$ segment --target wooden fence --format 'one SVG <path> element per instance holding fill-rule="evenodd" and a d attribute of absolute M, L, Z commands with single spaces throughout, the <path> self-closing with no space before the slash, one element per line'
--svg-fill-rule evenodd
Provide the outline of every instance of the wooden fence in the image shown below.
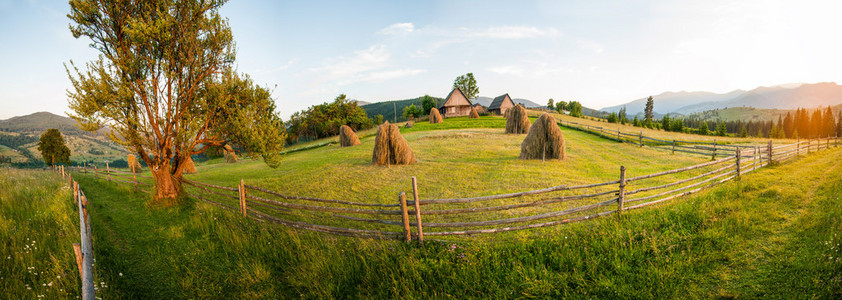
<path fill-rule="evenodd" d="M 77 206 L 80 220 L 80 243 L 73 243 L 72 246 L 76 259 L 77 265 L 81 280 L 82 299 L 91 300 L 95 299 L 95 294 L 93 274 L 93 250 L 91 236 L 91 229 L 89 216 L 87 208 L 88 206 L 88 199 L 76 181 L 72 180 L 72 175 L 66 170 L 64 166 L 54 166 L 53 170 L 59 173 L 63 178 L 67 180 L 72 189 L 74 204 Z"/>
<path fill-rule="evenodd" d="M 637 175 L 621 166 L 615 180 L 589 184 L 555 186 L 537 190 L 466 198 L 422 198 L 418 191 L 418 181 L 414 176 L 406 189 L 412 191 L 410 200 L 403 191 L 390 200 L 377 199 L 361 202 L 290 195 L 246 183 L 241 179 L 237 186 L 221 186 L 184 179 L 186 193 L 192 197 L 256 219 L 301 229 L 346 236 L 373 238 L 393 238 L 423 241 L 424 237 L 457 236 L 513 231 L 553 226 L 593 219 L 653 205 L 691 194 L 738 177 L 772 163 L 796 158 L 799 155 L 839 146 L 838 138 L 825 138 L 774 146 L 771 141 L 763 146 L 712 147 L 718 159 L 688 167 L 645 175 Z M 153 186 L 148 182 L 139 181 L 152 177 L 108 169 L 83 169 L 112 181 L 129 185 L 139 190 L 141 186 Z"/>

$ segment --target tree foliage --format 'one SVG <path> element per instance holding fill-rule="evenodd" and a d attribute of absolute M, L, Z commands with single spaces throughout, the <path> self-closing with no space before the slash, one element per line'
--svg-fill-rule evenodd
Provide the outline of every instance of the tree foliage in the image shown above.
<path fill-rule="evenodd" d="M 555 110 L 555 106 L 554 99 L 551 98 L 548 100 L 547 107 L 550 110 Z"/>
<path fill-rule="evenodd" d="M 375 120 L 369 119 L 364 109 L 358 106 L 356 101 L 352 101 L 348 100 L 345 94 L 340 94 L 330 103 L 326 102 L 322 104 L 312 106 L 305 110 L 293 114 L 287 122 L 287 142 L 293 143 L 318 139 L 326 137 L 338 135 L 340 125 L 347 125 L 352 128 L 355 132 L 361 129 L 367 129 L 372 127 Z"/>
<path fill-rule="evenodd" d="M 479 90 L 477 84 L 477 82 L 474 77 L 473 73 L 466 73 L 468 74 L 458 76 L 454 81 L 453 88 L 459 88 L 465 95 L 469 100 L 475 98 L 479 94 Z"/>
<path fill-rule="evenodd" d="M 582 115 L 582 104 L 577 101 L 570 101 L 566 106 L 568 107 L 566 107 L 569 112 L 570 116 L 577 117 L 581 117 Z"/>
<path fill-rule="evenodd" d="M 43 159 L 46 164 L 51 166 L 57 163 L 61 163 L 70 164 L 70 158 L 71 153 L 58 129 L 49 129 L 41 135 L 37 148 L 41 153 Z"/>
<path fill-rule="evenodd" d="M 408 119 L 413 119 L 418 117 L 422 115 L 423 111 L 418 107 L 413 104 L 403 108 L 403 116 Z"/>
<path fill-rule="evenodd" d="M 72 22 L 70 29 L 74 37 L 90 39 L 92 47 L 100 52 L 98 59 L 87 64 L 84 73 L 73 62 L 67 71 L 74 88 L 68 94 L 72 116 L 86 130 L 95 130 L 105 125 L 111 128 L 110 138 L 124 146 L 150 166 L 156 181 L 156 199 L 175 199 L 181 191 L 182 170 L 187 157 L 202 153 L 207 147 L 234 144 L 247 151 L 248 157 L 262 155 L 266 163 L 273 167 L 278 167 L 285 134 L 283 124 L 275 112 L 275 105 L 267 88 L 256 86 L 247 75 L 240 75 L 233 69 L 235 46 L 229 23 L 217 13 L 225 1 L 165 0 L 131 1 L 96 0 L 72 0 L 68 16 Z"/>
<path fill-rule="evenodd" d="M 438 107 L 437 106 L 436 100 L 432 97 L 428 95 L 425 94 L 422 98 L 421 100 L 422 104 L 422 112 L 428 114 L 432 108 Z"/>
<path fill-rule="evenodd" d="M 647 126 L 651 124 L 653 120 L 654 116 L 653 108 L 654 106 L 654 101 L 652 96 L 649 96 L 645 105 L 644 116 L 644 121 Z"/>

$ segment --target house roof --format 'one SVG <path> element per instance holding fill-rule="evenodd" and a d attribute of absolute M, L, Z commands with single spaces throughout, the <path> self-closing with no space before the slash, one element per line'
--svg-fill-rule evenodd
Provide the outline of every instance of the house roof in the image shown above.
<path fill-rule="evenodd" d="M 439 108 L 441 108 L 445 107 L 445 105 L 450 99 L 453 94 L 457 91 L 465 98 L 470 105 L 474 105 L 473 104 L 468 97 L 466 97 L 464 93 L 457 87 L 452 90 L 445 99 L 445 100 Z"/>
<path fill-rule="evenodd" d="M 496 109 L 500 109 L 500 107 L 504 101 L 507 97 L 514 107 L 515 103 L 511 100 L 511 98 L 507 93 L 505 94 L 494 98 L 488 108 L 490 110 Z"/>

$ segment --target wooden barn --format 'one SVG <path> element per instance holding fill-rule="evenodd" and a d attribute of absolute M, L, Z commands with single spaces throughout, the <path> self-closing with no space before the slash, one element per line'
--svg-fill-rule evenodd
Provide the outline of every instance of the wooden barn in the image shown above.
<path fill-rule="evenodd" d="M 510 96 L 506 92 L 506 94 L 494 98 L 490 105 L 488 109 L 489 113 L 492 113 L 501 115 L 505 114 L 506 111 L 511 108 L 515 105 L 513 101 Z"/>
<path fill-rule="evenodd" d="M 454 88 L 450 93 L 445 99 L 444 103 L 438 108 L 443 117 L 447 118 L 450 117 L 467 116 L 470 114 L 472 103 L 464 94 L 460 89 Z"/>
<path fill-rule="evenodd" d="M 481 114 L 488 113 L 488 109 L 484 106 L 478 103 L 473 104 L 473 106 L 477 111 L 478 114 Z"/>

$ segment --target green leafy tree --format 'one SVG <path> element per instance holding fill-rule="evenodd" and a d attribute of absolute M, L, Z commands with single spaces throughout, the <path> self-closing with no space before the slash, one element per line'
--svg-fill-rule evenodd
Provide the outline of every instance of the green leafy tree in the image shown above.
<path fill-rule="evenodd" d="M 633 120 L 632 124 L 634 125 L 632 126 L 640 127 L 641 125 L 637 115 L 636 115 Z"/>
<path fill-rule="evenodd" d="M 725 122 L 719 122 L 719 123 L 716 130 L 716 135 L 721 136 L 726 136 L 727 134 L 727 128 Z"/>
<path fill-rule="evenodd" d="M 469 100 L 475 98 L 479 94 L 479 90 L 477 84 L 477 82 L 474 77 L 473 73 L 466 73 L 468 74 L 458 76 L 454 81 L 453 88 L 459 88 L 465 95 Z"/>
<path fill-rule="evenodd" d="M 272 167 L 279 167 L 285 134 L 283 123 L 275 111 L 275 105 L 268 89 L 255 85 L 248 75 L 241 75 L 234 71 L 235 43 L 228 22 L 218 13 L 225 0 L 189 1 L 155 0 L 143 1 L 75 0 L 70 2 L 70 30 L 75 38 L 87 38 L 100 55 L 98 59 L 87 64 L 84 72 L 71 62 L 67 72 L 73 87 L 68 93 L 71 115 L 83 129 L 91 131 L 107 126 L 111 128 L 110 138 L 135 153 L 150 167 L 156 182 L 155 198 L 165 205 L 173 205 L 182 190 L 182 172 L 187 158 L 205 151 L 209 146 L 236 145 L 249 157 L 263 156 L 265 162 Z"/>
<path fill-rule="evenodd" d="M 665 114 L 667 115 L 664 115 L 661 121 L 661 127 L 666 131 L 668 131 L 670 127 L 671 121 L 669 114 Z"/>
<path fill-rule="evenodd" d="M 684 121 L 680 119 L 672 119 L 670 130 L 676 132 L 683 132 L 684 130 Z"/>
<path fill-rule="evenodd" d="M 703 121 L 699 124 L 698 131 L 698 133 L 702 135 L 709 135 L 710 131 L 707 122 Z"/>
<path fill-rule="evenodd" d="M 555 108 L 554 99 L 550 98 L 548 101 L 547 108 L 550 110 L 555 110 Z"/>
<path fill-rule="evenodd" d="M 607 117 L 607 122 L 612 123 L 617 123 L 618 121 L 617 113 L 615 112 L 611 112 Z"/>
<path fill-rule="evenodd" d="M 564 110 L 567 110 L 567 102 L 565 101 L 559 101 L 555 106 L 556 110 L 560 113 Z"/>
<path fill-rule="evenodd" d="M 423 114 L 429 114 L 432 108 L 437 107 L 437 105 L 436 101 L 432 97 L 428 95 L 424 95 L 421 100 L 422 110 Z"/>
<path fill-rule="evenodd" d="M 621 124 L 626 124 L 628 121 L 627 115 L 627 111 L 625 106 L 623 106 L 619 111 L 618 117 Z"/>
<path fill-rule="evenodd" d="M 311 140 L 338 135 L 340 125 L 346 125 L 357 131 L 357 130 L 371 128 L 373 125 L 373 121 L 367 117 L 365 110 L 357 105 L 357 101 L 349 101 L 345 94 L 340 94 L 330 103 L 326 102 L 322 104 L 312 106 L 305 110 L 293 114 L 287 122 L 287 143 L 293 143 Z"/>
<path fill-rule="evenodd" d="M 577 117 L 582 117 L 582 105 L 577 101 L 571 101 L 567 104 L 567 108 L 569 112 L 570 116 Z"/>
<path fill-rule="evenodd" d="M 70 160 L 69 158 L 71 153 L 58 129 L 49 129 L 41 135 L 37 148 L 41 153 L 42 158 L 46 164 L 51 166 L 60 163 L 70 164 Z"/>
<path fill-rule="evenodd" d="M 653 121 L 654 117 L 653 107 L 654 105 L 654 101 L 652 96 L 649 96 L 645 105 L 645 110 L 644 121 L 645 125 L 649 126 Z"/>
<path fill-rule="evenodd" d="M 410 105 L 403 108 L 403 116 L 407 119 L 413 119 L 418 117 L 422 115 L 423 113 L 421 109 L 413 104 Z"/>
<path fill-rule="evenodd" d="M 374 125 L 378 125 L 383 124 L 384 118 L 385 117 L 381 114 L 377 114 L 373 119 L 373 123 Z"/>

